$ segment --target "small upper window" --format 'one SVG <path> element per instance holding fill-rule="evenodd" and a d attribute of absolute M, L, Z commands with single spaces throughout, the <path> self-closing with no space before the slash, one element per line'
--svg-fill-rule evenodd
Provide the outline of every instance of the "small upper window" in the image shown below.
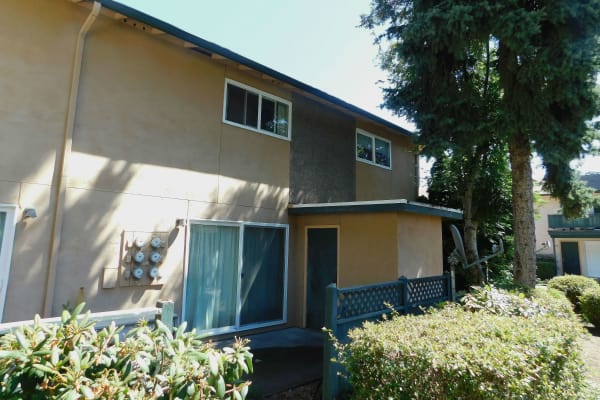
<path fill-rule="evenodd" d="M 226 80 L 224 116 L 224 121 L 228 123 L 246 128 L 276 137 L 284 138 L 289 140 L 291 127 L 291 103 L 285 100 L 231 80 Z"/>
<path fill-rule="evenodd" d="M 356 159 L 367 163 L 380 166 L 386 168 L 391 169 L 391 143 L 390 141 L 361 130 L 357 130 L 356 135 Z"/>

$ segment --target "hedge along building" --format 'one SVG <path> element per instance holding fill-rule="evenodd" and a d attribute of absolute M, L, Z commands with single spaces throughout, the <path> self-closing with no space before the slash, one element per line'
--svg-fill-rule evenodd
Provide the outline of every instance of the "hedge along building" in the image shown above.
<path fill-rule="evenodd" d="M 321 314 L 310 293 L 312 272 L 328 270 L 339 285 L 364 284 L 406 276 L 428 276 L 442 273 L 441 218 L 461 218 L 460 212 L 412 203 L 417 194 L 417 160 L 407 131 L 332 96 L 114 1 L 6 0 L 0 18 L 0 44 L 3 50 L 0 84 L 0 128 L 2 156 L 0 160 L 0 265 L 2 322 L 29 319 L 35 312 L 50 317 L 84 297 L 93 312 L 151 306 L 159 299 L 172 298 L 182 319 L 208 334 L 288 324 L 303 326 Z"/>

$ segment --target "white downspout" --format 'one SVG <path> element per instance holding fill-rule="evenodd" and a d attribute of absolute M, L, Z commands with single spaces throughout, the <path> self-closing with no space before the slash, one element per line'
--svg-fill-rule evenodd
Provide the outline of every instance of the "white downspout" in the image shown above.
<path fill-rule="evenodd" d="M 68 163 L 72 148 L 72 142 L 76 112 L 84 47 L 87 34 L 98 16 L 102 6 L 99 2 L 94 2 L 91 12 L 83 24 L 78 34 L 73 61 L 72 76 L 63 139 L 63 145 L 61 157 L 58 164 L 57 179 L 54 194 L 54 205 L 52 225 L 52 233 L 50 237 L 49 253 L 42 311 L 42 317 L 49 317 L 52 312 L 52 307 L 54 296 L 58 252 L 60 248 L 66 187 L 66 175 Z"/>

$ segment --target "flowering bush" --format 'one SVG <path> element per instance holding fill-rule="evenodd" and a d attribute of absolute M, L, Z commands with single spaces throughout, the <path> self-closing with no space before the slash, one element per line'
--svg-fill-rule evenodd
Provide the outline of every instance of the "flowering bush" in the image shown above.
<path fill-rule="evenodd" d="M 528 295 L 522 292 L 512 292 L 491 286 L 487 286 L 466 295 L 462 298 L 463 308 L 469 311 L 485 311 L 493 314 L 509 316 L 520 316 L 528 318 L 543 315 L 552 314 L 556 316 L 574 318 L 573 306 L 571 304 L 561 292 L 553 289 L 536 289 Z"/>
<path fill-rule="evenodd" d="M 160 321 L 156 321 L 156 329 L 151 329 L 146 323 L 142 323 L 127 334 L 123 341 L 119 337 L 120 330 L 114 324 L 98 332 L 94 328 L 95 322 L 89 320 L 87 316 L 77 318 L 84 305 L 80 305 L 71 313 L 64 311 L 60 325 L 48 325 L 41 323 L 37 315 L 34 325 L 21 327 L 0 338 L 0 398 L 7 399 L 228 399 L 241 400 L 245 398 L 250 384 L 241 379 L 243 375 L 252 371 L 252 357 L 245 341 L 238 341 L 230 348 L 218 350 L 200 340 L 196 332 L 185 332 L 185 324 L 179 327 L 174 333 Z"/>

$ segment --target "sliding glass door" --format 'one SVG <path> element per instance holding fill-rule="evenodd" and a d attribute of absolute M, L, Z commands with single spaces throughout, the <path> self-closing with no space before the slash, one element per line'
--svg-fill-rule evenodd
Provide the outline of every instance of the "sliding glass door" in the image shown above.
<path fill-rule="evenodd" d="M 238 276 L 239 228 L 230 226 L 193 225 L 190 228 L 190 260 L 188 271 L 186 305 L 186 319 L 190 325 L 200 331 L 229 327 L 234 327 L 236 323 Z"/>
<path fill-rule="evenodd" d="M 283 312 L 285 277 L 284 259 L 285 255 L 285 230 L 280 228 L 264 227 L 246 227 L 244 231 L 243 262 L 241 285 L 241 310 L 240 325 L 258 324 L 269 321 L 283 320 Z"/>
<path fill-rule="evenodd" d="M 190 224 L 189 252 L 185 290 L 184 315 L 189 327 L 208 333 L 221 333 L 285 322 L 286 283 L 287 263 L 287 226 L 279 225 L 202 222 Z"/>

